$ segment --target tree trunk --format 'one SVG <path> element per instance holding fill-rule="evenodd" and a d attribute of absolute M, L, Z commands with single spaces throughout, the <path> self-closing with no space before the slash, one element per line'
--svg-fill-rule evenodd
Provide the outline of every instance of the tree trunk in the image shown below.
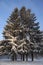
<path fill-rule="evenodd" d="M 28 61 L 28 52 L 26 55 L 26 61 Z"/>
<path fill-rule="evenodd" d="M 34 58 L 33 54 L 33 51 L 31 51 L 31 52 L 32 62 Z"/>
<path fill-rule="evenodd" d="M 23 62 L 25 60 L 24 55 L 23 53 Z"/>

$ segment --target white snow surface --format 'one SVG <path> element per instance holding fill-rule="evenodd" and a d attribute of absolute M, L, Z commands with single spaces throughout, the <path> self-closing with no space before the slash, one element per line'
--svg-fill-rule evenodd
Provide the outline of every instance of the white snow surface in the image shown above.
<path fill-rule="evenodd" d="M 43 62 L 40 61 L 40 62 L 35 61 L 31 62 L 32 61 L 24 62 L 17 62 L 13 61 L 15 62 L 10 61 L 12 62 L 9 62 L 5 61 L 7 62 L 1 61 L 0 60 L 0 65 L 43 65 Z"/>
<path fill-rule="evenodd" d="M 32 62 L 30 57 L 27 62 L 25 60 L 24 62 L 19 59 L 18 61 L 13 61 L 7 57 L 6 56 L 4 57 L 0 57 L 0 65 L 43 65 L 43 57 L 39 58 L 34 58 L 34 61 Z"/>

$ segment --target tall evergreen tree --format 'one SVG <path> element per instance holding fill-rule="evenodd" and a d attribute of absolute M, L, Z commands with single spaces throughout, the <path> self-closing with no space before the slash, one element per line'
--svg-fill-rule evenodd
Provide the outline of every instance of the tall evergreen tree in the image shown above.
<path fill-rule="evenodd" d="M 34 13 L 32 13 L 30 9 L 27 9 L 25 7 L 22 7 L 19 11 L 18 8 L 15 8 L 8 20 L 7 20 L 7 23 L 4 29 L 3 33 L 5 40 L 7 39 L 7 40 L 10 40 L 10 42 L 7 43 L 9 43 L 12 44 L 12 48 L 17 55 L 18 52 L 21 55 L 21 58 L 24 61 L 24 57 L 26 55 L 26 60 L 29 60 L 27 59 L 28 58 L 28 53 L 31 51 L 33 52 L 33 50 L 35 49 L 35 44 L 38 45 L 37 43 L 39 43 L 41 40 L 40 34 L 41 34 L 40 30 L 39 30 L 39 22 L 36 23 L 35 21 L 36 21 L 36 17 Z M 32 61 L 33 61 L 33 58 L 32 58 Z M 33 56 L 32 57 L 33 57 Z"/>

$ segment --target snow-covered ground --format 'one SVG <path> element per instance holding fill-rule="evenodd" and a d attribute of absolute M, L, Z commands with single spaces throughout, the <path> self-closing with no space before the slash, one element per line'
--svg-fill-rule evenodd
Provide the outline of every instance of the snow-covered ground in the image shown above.
<path fill-rule="evenodd" d="M 0 65 L 43 65 L 43 57 L 39 58 L 34 58 L 34 61 L 32 63 L 31 59 L 28 59 L 28 62 L 24 61 L 25 62 L 21 61 L 15 61 L 13 62 L 12 60 L 5 56 L 3 57 L 4 56 L 0 57 Z"/>
<path fill-rule="evenodd" d="M 14 62 L 16 61 L 12 62 L 5 62 L 1 61 L 0 64 L 1 65 L 43 65 L 43 62 L 39 61 L 41 62 L 34 61 L 32 62 L 28 61 L 30 62 Z"/>

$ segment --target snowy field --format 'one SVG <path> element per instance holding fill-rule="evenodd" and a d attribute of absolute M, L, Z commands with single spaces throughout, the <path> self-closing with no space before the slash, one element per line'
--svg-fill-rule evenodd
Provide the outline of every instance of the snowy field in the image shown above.
<path fill-rule="evenodd" d="M 16 61 L 12 62 L 10 62 L 6 61 L 8 62 L 0 61 L 0 65 L 43 65 L 43 62 L 40 61 L 40 62 L 35 61 L 31 62 L 30 61 L 26 62 L 14 62 Z"/>
<path fill-rule="evenodd" d="M 21 61 L 14 61 L 14 62 L 10 60 L 12 59 L 8 59 L 8 56 L 6 59 L 6 56 L 4 57 L 0 57 L 0 65 L 43 65 L 43 58 L 34 58 L 34 61 L 32 63 L 31 59 L 28 59 L 28 62 L 24 61 L 25 62 Z"/>

